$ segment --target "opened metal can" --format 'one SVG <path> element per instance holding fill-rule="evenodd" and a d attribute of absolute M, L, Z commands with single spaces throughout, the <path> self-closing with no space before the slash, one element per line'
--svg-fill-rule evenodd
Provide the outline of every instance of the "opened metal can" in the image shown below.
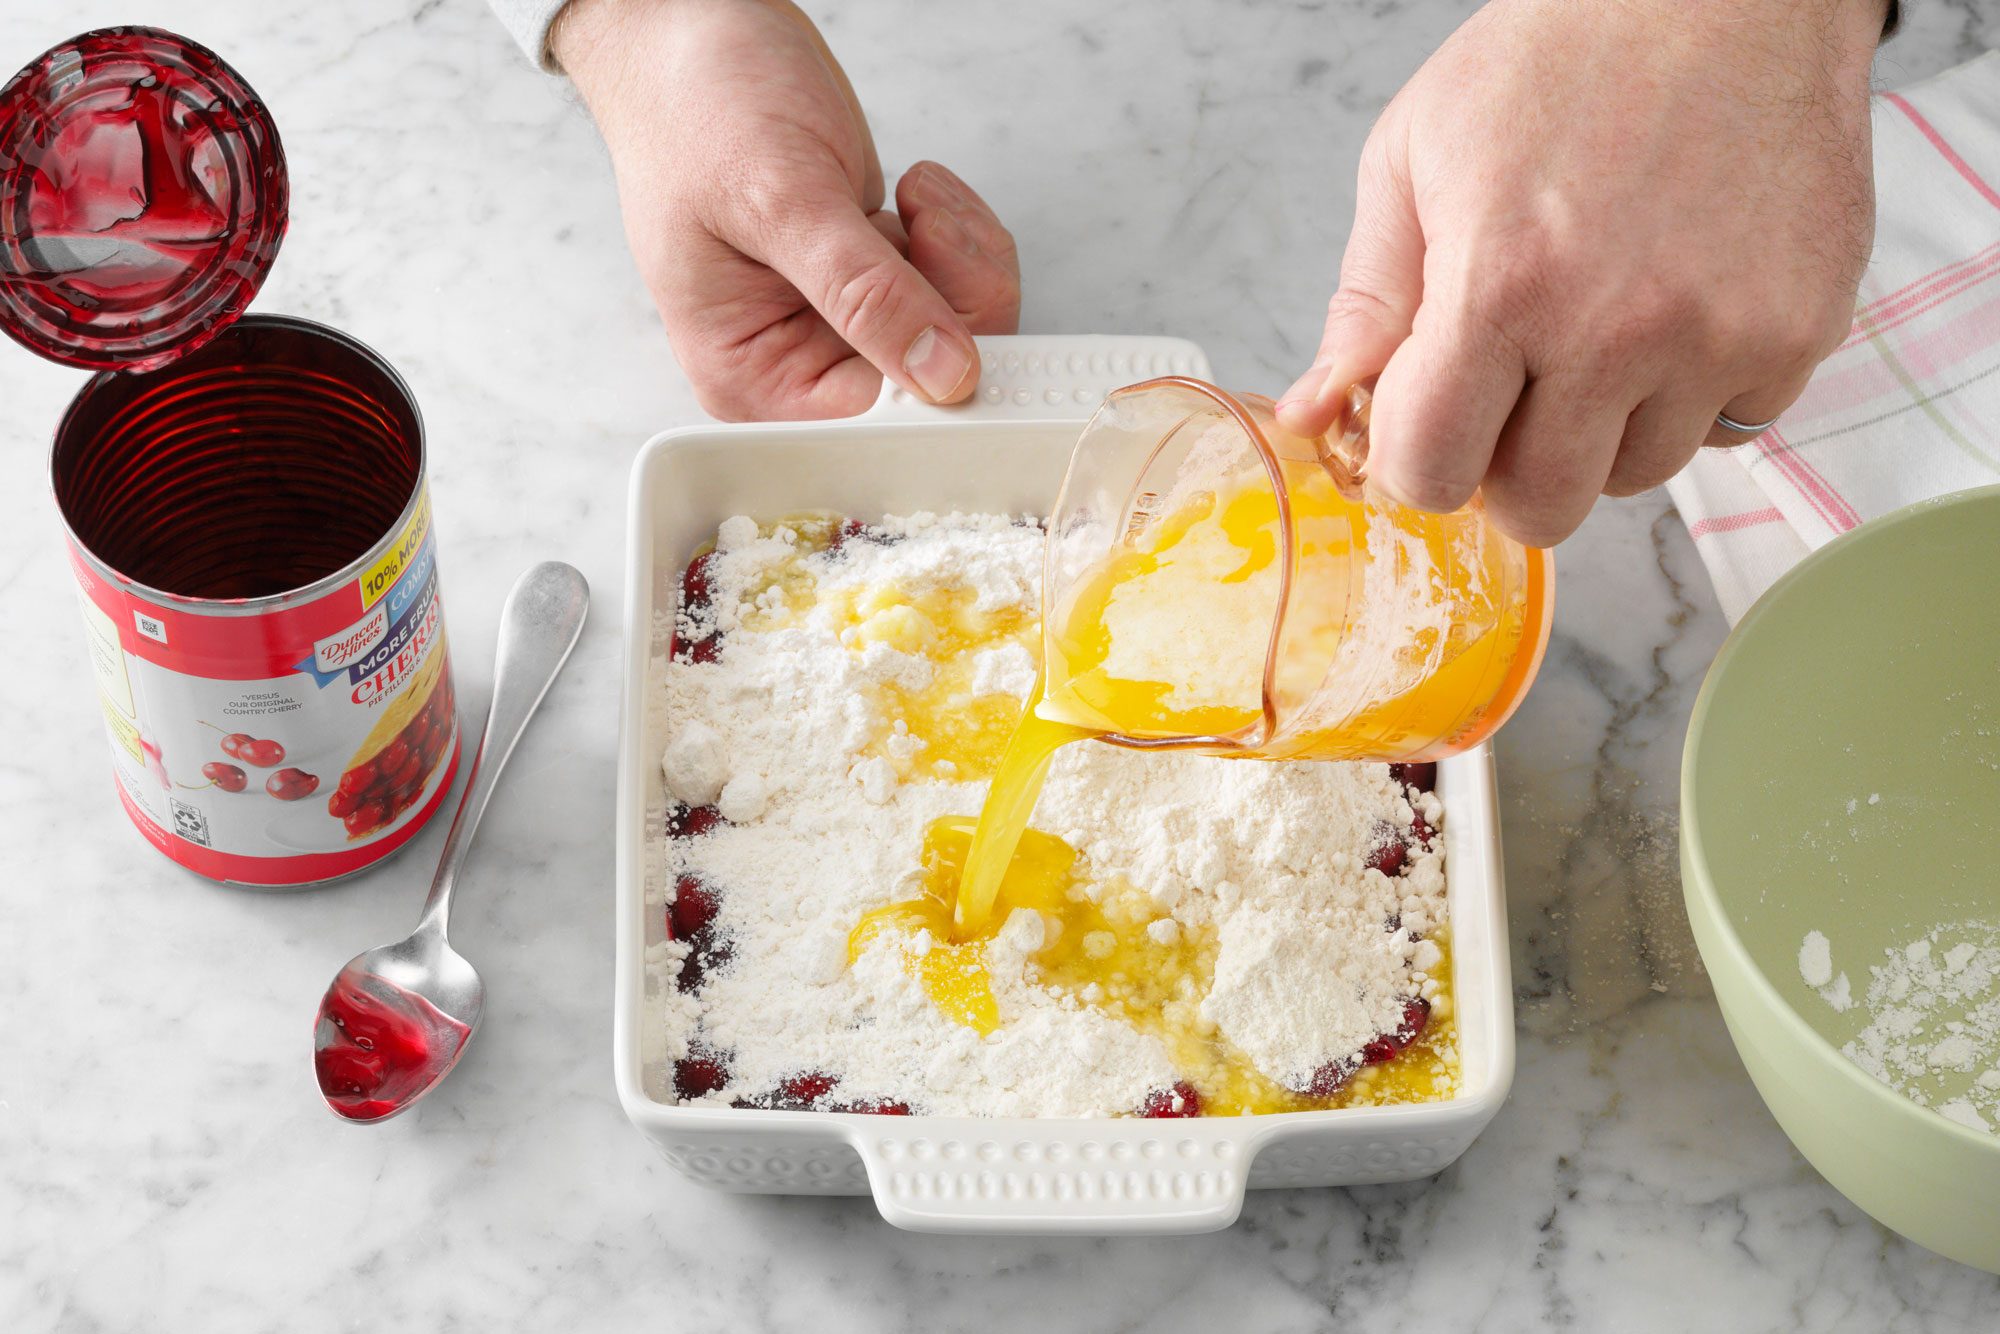
<path fill-rule="evenodd" d="M 285 230 L 288 190 L 276 128 L 242 79 L 205 48 L 155 29 L 92 32 L 48 52 L 0 90 L 0 327 L 43 357 L 96 369 L 56 429 L 51 464 L 121 801 L 138 829 L 174 862 L 218 880 L 269 886 L 305 885 L 362 870 L 408 841 L 440 805 L 458 764 L 460 742 L 438 582 L 422 423 L 409 390 L 386 362 L 354 339 L 306 320 L 242 314 L 271 265 Z"/>

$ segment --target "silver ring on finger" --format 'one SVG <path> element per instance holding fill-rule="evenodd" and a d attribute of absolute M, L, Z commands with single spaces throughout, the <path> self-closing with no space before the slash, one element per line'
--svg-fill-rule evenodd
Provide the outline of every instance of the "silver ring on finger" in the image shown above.
<path fill-rule="evenodd" d="M 1715 418 L 1716 424 L 1726 430 L 1743 433 L 1753 436 L 1760 435 L 1775 425 L 1780 418 L 1776 417 L 1760 423 L 1749 423 L 1741 422 L 1720 411 Z"/>

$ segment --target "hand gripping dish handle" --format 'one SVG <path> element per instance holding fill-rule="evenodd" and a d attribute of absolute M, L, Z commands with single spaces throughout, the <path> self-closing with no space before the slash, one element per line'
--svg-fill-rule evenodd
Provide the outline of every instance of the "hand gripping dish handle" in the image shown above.
<path fill-rule="evenodd" d="M 877 402 L 861 419 L 885 421 L 1085 421 L 1111 389 L 1159 376 L 1184 375 L 1207 380 L 1212 375 L 1205 352 L 1190 340 L 1159 336 L 1087 335 L 1008 335 L 977 338 L 981 359 L 980 382 L 971 400 L 945 407 L 930 405 L 886 379 Z"/>
<path fill-rule="evenodd" d="M 1018 1122 L 934 1121 L 899 1122 L 870 1117 L 852 1140 L 863 1161 L 876 1205 L 886 1222 L 905 1229 L 939 1233 L 1131 1235 L 1197 1234 L 1230 1226 L 1240 1213 L 1254 1149 L 1235 1128 L 1162 1120 L 1051 1121 L 1032 1127 Z"/>

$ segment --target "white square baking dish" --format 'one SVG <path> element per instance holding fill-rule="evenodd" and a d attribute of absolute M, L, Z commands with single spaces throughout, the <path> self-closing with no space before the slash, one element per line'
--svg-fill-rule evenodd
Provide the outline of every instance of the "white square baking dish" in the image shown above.
<path fill-rule="evenodd" d="M 1109 388 L 1161 374 L 1208 375 L 1206 358 L 1195 345 L 1176 339 L 1066 336 L 982 339 L 983 377 L 975 404 L 938 410 L 891 389 L 869 413 L 855 419 L 799 424 L 701 425 L 665 431 L 645 444 L 632 471 L 628 537 L 626 651 L 618 804 L 618 893 L 613 1057 L 620 1102 L 633 1123 L 688 1179 L 727 1191 L 873 1195 L 883 1218 L 900 1227 L 949 1233 L 1191 1233 L 1228 1226 L 1239 1214 L 1245 1188 L 1379 1183 L 1425 1177 L 1455 1161 L 1499 1109 L 1514 1066 L 1513 1017 L 1493 759 L 1485 747 L 1439 766 L 1463 1089 L 1449 1102 L 1235 1118 L 1058 1120 L 901 1117 L 675 1106 L 652 1024 L 646 951 L 661 937 L 660 912 L 649 911 L 645 838 L 661 821 L 665 800 L 657 761 L 665 740 L 648 729 L 648 681 L 667 666 L 655 643 L 656 618 L 673 613 L 682 565 L 725 517 L 825 509 L 865 519 L 913 510 L 1047 511 L 1081 424 Z"/>

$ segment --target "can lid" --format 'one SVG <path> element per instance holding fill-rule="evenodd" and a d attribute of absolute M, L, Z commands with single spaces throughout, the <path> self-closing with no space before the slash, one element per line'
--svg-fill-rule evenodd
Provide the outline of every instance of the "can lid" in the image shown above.
<path fill-rule="evenodd" d="M 282 147 L 266 108 L 236 72 L 206 48 L 169 32 L 141 26 L 95 30 L 50 49 L 0 87 L 0 329 L 45 358 L 94 369 L 146 370 L 203 345 L 243 312 L 268 273 L 287 226 L 289 192 Z"/>

